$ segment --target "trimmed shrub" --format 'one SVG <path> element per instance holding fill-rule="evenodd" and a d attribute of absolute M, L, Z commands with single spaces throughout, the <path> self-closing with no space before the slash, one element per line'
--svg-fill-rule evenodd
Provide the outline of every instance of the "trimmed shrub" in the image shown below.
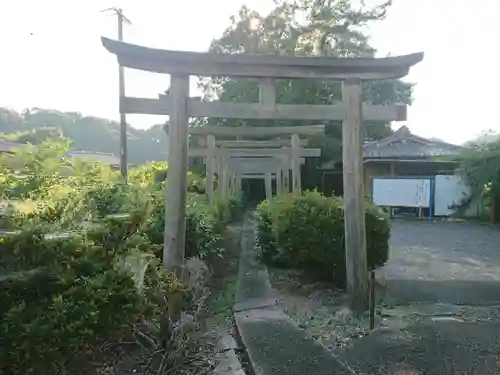
<path fill-rule="evenodd" d="M 279 264 L 281 260 L 280 260 L 278 252 L 278 247 L 273 229 L 273 223 L 272 210 L 280 208 L 278 207 L 286 202 L 282 197 L 265 200 L 259 204 L 255 213 L 257 240 L 257 253 L 259 257 L 264 263 L 273 264 Z"/>
<path fill-rule="evenodd" d="M 257 249 L 259 257 L 266 263 L 287 268 L 300 269 L 317 276 L 322 279 L 333 281 L 337 286 L 344 286 L 346 277 L 345 270 L 344 211 L 343 199 L 335 197 L 329 198 L 315 191 L 309 191 L 301 195 L 289 194 L 262 202 L 258 207 L 256 213 L 257 241 Z M 365 209 L 368 265 L 370 269 L 382 266 L 388 260 L 388 243 L 390 230 L 388 218 L 376 207 L 366 202 Z"/>

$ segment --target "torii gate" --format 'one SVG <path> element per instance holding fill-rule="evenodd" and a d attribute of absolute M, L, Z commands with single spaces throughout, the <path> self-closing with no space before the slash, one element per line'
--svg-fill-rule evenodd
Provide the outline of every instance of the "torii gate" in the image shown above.
<path fill-rule="evenodd" d="M 247 157 L 243 158 L 230 158 L 228 162 L 229 176 L 229 196 L 233 196 L 242 189 L 242 179 L 263 179 L 265 183 L 266 198 L 270 197 L 272 193 L 271 181 L 272 177 L 268 174 L 274 174 L 276 183 L 276 194 L 280 195 L 286 192 L 290 192 L 289 181 L 290 170 L 292 170 L 290 158 L 270 157 L 263 158 L 255 157 Z M 208 143 L 212 143 L 212 149 L 215 141 L 215 146 L 223 148 L 268 148 L 291 147 L 291 139 L 253 140 L 215 140 L 215 135 L 208 135 L 208 139 L 202 138 L 198 139 L 198 145 L 207 147 Z M 212 201 L 213 195 L 213 177 L 208 177 L 206 187 L 207 198 Z M 307 145 L 308 139 L 300 139 L 299 143 L 302 148 Z M 300 165 L 305 164 L 305 158 L 300 158 Z M 207 163 L 207 158 L 205 158 L 205 166 Z"/>
<path fill-rule="evenodd" d="M 301 191 L 300 158 L 320 156 L 321 149 L 304 149 L 298 135 L 311 135 L 320 133 L 324 131 L 324 125 L 313 125 L 311 126 L 277 127 L 207 127 L 191 128 L 191 135 L 207 135 L 206 148 L 193 148 L 188 150 L 189 156 L 205 157 L 206 167 L 206 190 L 209 201 L 213 200 L 213 174 L 217 168 L 218 175 L 223 177 L 219 180 L 219 190 L 222 198 L 226 197 L 230 187 L 228 186 L 235 177 L 230 175 L 233 171 L 228 171 L 228 160 L 232 158 L 252 158 L 254 164 L 258 162 L 269 163 L 268 159 L 282 160 L 284 165 L 280 169 L 284 170 L 286 162 L 292 163 L 286 171 L 292 170 L 292 180 L 293 192 Z M 215 136 L 255 136 L 256 134 L 263 136 L 273 136 L 286 135 L 291 136 L 289 143 L 290 147 L 272 148 L 230 148 L 231 145 L 239 146 L 243 142 L 247 145 L 261 146 L 262 142 L 257 141 L 233 141 L 237 143 L 221 143 L 226 147 L 217 147 Z M 266 193 L 270 190 L 270 177 L 265 177 Z M 284 172 L 277 173 L 281 165 L 276 165 L 273 172 L 281 176 Z M 271 173 L 271 171 L 258 170 L 254 173 Z"/>
<path fill-rule="evenodd" d="M 228 161 L 228 167 L 230 175 L 234 178 L 236 190 L 241 190 L 241 180 L 246 179 L 255 178 L 264 179 L 266 198 L 272 197 L 272 180 L 275 176 L 276 184 L 276 195 L 280 195 L 285 192 L 289 192 L 289 174 L 292 169 L 292 162 L 290 157 L 281 158 L 279 157 L 269 157 L 265 158 L 230 158 Z M 299 164 L 304 164 L 306 158 L 299 158 Z M 229 194 L 234 193 L 234 191 Z"/>
<path fill-rule="evenodd" d="M 102 38 L 104 48 L 117 56 L 120 66 L 141 70 L 171 75 L 170 95 L 157 99 L 120 96 L 120 113 L 170 115 L 169 182 L 166 193 L 168 204 L 166 210 L 163 264 L 168 269 L 179 269 L 184 264 L 188 145 L 188 117 L 244 118 L 249 119 L 342 120 L 343 138 L 343 172 L 344 180 L 346 269 L 348 290 L 351 308 L 357 311 L 368 309 L 368 277 L 365 227 L 361 125 L 362 121 L 406 121 L 406 105 L 380 106 L 362 103 L 362 80 L 393 79 L 406 76 L 412 66 L 423 60 L 423 53 L 383 58 L 352 58 L 310 57 L 236 54 L 232 55 L 162 50 L 145 47 Z M 240 103 L 206 102 L 189 98 L 189 75 L 251 77 L 260 79 L 260 103 Z M 342 102 L 328 105 L 300 105 L 276 104 L 274 78 L 340 80 L 342 84 Z"/>

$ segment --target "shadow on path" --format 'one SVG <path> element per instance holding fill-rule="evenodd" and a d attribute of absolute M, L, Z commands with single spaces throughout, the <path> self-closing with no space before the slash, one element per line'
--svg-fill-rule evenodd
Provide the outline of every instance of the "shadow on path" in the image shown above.
<path fill-rule="evenodd" d="M 386 330 L 377 331 L 368 337 L 355 342 L 351 348 L 342 349 L 339 353 L 340 357 L 344 360 L 359 374 L 409 375 L 500 375 L 500 359 L 499 354 L 500 322 L 477 322 L 473 323 L 453 322 L 446 322 L 432 323 L 428 322 L 411 326 L 399 332 Z"/>
<path fill-rule="evenodd" d="M 406 304 L 415 302 L 422 303 L 444 303 L 460 305 L 495 306 L 500 304 L 500 281 L 460 280 L 445 280 L 441 281 L 433 280 L 401 280 L 391 279 L 387 281 L 387 290 L 388 296 L 394 298 L 396 304 Z"/>

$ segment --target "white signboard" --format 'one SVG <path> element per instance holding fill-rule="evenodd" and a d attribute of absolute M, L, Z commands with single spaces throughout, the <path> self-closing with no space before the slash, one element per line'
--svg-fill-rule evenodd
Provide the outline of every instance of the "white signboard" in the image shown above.
<path fill-rule="evenodd" d="M 424 207 L 426 208 L 430 206 L 431 188 L 431 183 L 430 179 L 420 178 L 374 178 L 372 188 L 372 199 L 373 203 L 381 206 L 398 207 Z"/>
<path fill-rule="evenodd" d="M 450 208 L 456 205 L 462 203 L 462 201 L 470 195 L 470 190 L 461 177 L 456 175 L 437 175 L 435 178 L 435 203 L 434 216 L 448 216 L 454 213 L 456 209 Z"/>

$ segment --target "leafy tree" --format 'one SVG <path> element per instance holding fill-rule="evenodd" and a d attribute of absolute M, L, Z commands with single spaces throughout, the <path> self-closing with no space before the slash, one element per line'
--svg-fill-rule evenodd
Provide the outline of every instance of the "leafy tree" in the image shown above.
<path fill-rule="evenodd" d="M 486 202 L 490 201 L 493 205 L 494 217 L 497 220 L 500 216 L 500 182 L 500 141 L 498 138 L 490 142 L 477 143 L 463 152 L 461 156 L 461 162 L 459 171 L 471 189 L 471 195 L 466 204 L 475 199 L 480 198 L 486 198 Z"/>
<path fill-rule="evenodd" d="M 372 22 L 384 19 L 391 1 L 372 7 L 357 7 L 349 0 L 277 0 L 275 9 L 264 16 L 244 6 L 236 16 L 231 17 L 231 24 L 219 39 L 213 40 L 210 47 L 210 53 L 253 53 L 282 55 L 351 57 L 374 56 L 376 51 L 370 44 L 366 26 Z M 299 80 L 278 80 L 277 85 L 277 102 L 282 103 L 309 104 L 330 104 L 341 98 L 340 84 L 324 80 L 310 79 Z M 252 79 L 209 77 L 200 80 L 199 85 L 204 93 L 205 100 L 219 100 L 225 102 L 258 102 L 258 80 Z M 413 85 L 399 80 L 365 82 L 363 89 L 364 100 L 376 104 L 411 103 L 411 98 Z M 312 144 L 322 147 L 322 160 L 341 157 L 341 125 L 332 121 L 327 124 L 326 136 L 314 137 Z M 237 126 L 285 126 L 297 125 L 298 121 L 272 121 L 208 119 L 199 124 L 207 123 L 214 125 Z M 364 126 L 364 137 L 372 139 L 378 139 L 391 134 L 390 124 L 386 123 L 371 123 Z M 302 125 L 308 123 L 301 121 Z"/>
<path fill-rule="evenodd" d="M 69 148 L 69 142 L 65 141 L 55 142 L 47 139 L 36 146 L 30 145 L 16 149 L 13 156 L 5 154 L 0 156 L 0 194 L 10 196 L 19 196 L 26 198 L 35 195 L 43 197 L 51 190 L 58 186 L 61 180 L 61 162 L 65 160 L 65 155 Z"/>
<path fill-rule="evenodd" d="M 499 134 L 495 131 L 490 129 L 490 130 L 485 131 L 475 138 L 466 142 L 465 142 L 464 146 L 469 147 L 483 146 L 489 143 L 497 141 L 500 139 L 500 134 Z"/>

